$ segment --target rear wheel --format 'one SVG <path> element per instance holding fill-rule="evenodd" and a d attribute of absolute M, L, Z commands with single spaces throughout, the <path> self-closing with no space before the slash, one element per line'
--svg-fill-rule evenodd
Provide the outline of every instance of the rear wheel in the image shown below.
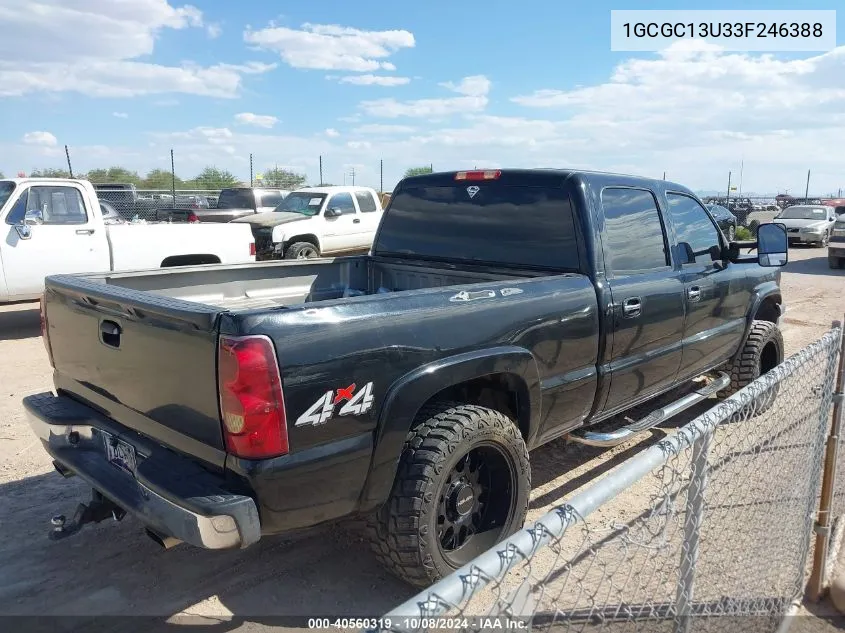
<path fill-rule="evenodd" d="M 465 564 L 522 527 L 525 519 L 530 491 L 530 469 L 526 446 L 516 424 L 500 412 L 480 406 L 455 403 L 438 403 L 425 408 L 417 419 L 421 422 L 408 435 L 390 496 L 368 523 L 368 536 L 373 550 L 380 561 L 391 573 L 418 587 L 426 587 Z"/>
<path fill-rule="evenodd" d="M 740 353 L 729 367 L 731 380 L 730 386 L 725 390 L 719 393 L 720 397 L 727 397 L 739 391 L 761 376 L 767 373 L 783 362 L 784 354 L 783 337 L 776 323 L 766 321 L 754 320 L 748 336 Z M 748 414 L 752 415 L 764 413 L 771 407 L 777 397 L 778 387 L 775 385 L 763 393 L 753 402 L 751 411 L 740 411 L 739 416 Z"/>
<path fill-rule="evenodd" d="M 320 256 L 319 249 L 313 244 L 309 242 L 297 242 L 290 245 L 285 252 L 285 259 L 298 259 L 319 258 Z"/>

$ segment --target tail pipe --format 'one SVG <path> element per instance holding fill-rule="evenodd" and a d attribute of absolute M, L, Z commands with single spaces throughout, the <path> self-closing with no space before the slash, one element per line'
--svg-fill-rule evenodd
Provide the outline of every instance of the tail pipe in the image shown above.
<path fill-rule="evenodd" d="M 169 550 L 183 542 L 182 541 L 174 537 L 163 534 L 150 528 L 145 528 L 146 535 L 164 549 Z"/>

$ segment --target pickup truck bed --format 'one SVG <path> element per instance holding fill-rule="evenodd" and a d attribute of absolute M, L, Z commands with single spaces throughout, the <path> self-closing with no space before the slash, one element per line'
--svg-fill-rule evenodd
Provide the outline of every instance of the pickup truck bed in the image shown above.
<path fill-rule="evenodd" d="M 291 308 L 302 304 L 336 300 L 348 297 L 427 289 L 542 276 L 538 272 L 448 270 L 444 268 L 381 262 L 366 256 L 312 261 L 296 261 L 244 266 L 239 265 L 213 268 L 182 268 L 179 275 L 170 275 L 168 270 L 118 273 L 86 276 L 90 281 L 201 304 L 233 311 L 263 308 L 285 307 Z"/>

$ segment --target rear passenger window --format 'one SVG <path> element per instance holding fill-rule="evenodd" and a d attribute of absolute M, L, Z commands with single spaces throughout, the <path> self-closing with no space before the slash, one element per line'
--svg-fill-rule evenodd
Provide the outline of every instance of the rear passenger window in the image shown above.
<path fill-rule="evenodd" d="M 677 258 L 680 264 L 697 263 L 709 263 L 713 261 L 711 250 L 714 246 L 720 248 L 720 242 L 717 228 L 702 206 L 693 198 L 684 194 L 667 193 L 670 213 L 675 226 L 677 241 Z"/>
<path fill-rule="evenodd" d="M 360 191 L 355 193 L 359 208 L 362 213 L 371 212 L 375 212 L 377 208 L 374 198 L 370 193 L 364 191 Z"/>
<path fill-rule="evenodd" d="M 606 240 L 604 256 L 607 268 L 617 275 L 624 275 L 647 272 L 669 266 L 663 226 L 653 194 L 646 190 L 626 188 L 607 188 L 602 191 L 601 198 L 605 219 L 605 234 Z"/>

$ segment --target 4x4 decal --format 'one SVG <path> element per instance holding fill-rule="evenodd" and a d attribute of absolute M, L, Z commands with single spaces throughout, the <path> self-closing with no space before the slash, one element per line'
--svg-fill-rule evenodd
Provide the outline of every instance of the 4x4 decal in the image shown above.
<path fill-rule="evenodd" d="M 355 382 L 344 388 L 340 388 L 335 391 L 328 391 L 305 411 L 295 422 L 295 426 L 318 425 L 324 424 L 335 415 L 335 410 L 338 404 L 345 402 L 336 415 L 342 416 L 351 415 L 361 415 L 370 409 L 373 404 L 373 382 L 368 382 L 361 390 L 355 393 L 356 386 Z"/>

